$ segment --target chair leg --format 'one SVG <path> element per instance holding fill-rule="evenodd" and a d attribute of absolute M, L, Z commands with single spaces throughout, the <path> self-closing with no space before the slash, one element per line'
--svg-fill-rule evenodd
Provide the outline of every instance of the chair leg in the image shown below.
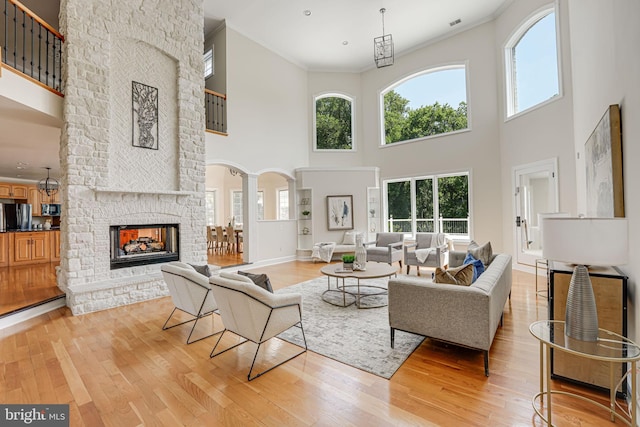
<path fill-rule="evenodd" d="M 409 274 L 410 270 L 410 265 L 407 265 L 406 268 L 407 272 L 406 270 L 406 274 Z"/>
<path fill-rule="evenodd" d="M 252 381 L 252 380 L 289 361 L 306 352 L 307 350 L 307 345 L 306 338 L 302 324 L 302 322 L 299 322 L 299 326 L 303 337 L 304 345 L 304 349 L 301 351 L 281 362 L 253 376 L 251 376 L 258 353 L 260 349 L 261 343 L 259 343 L 255 354 L 253 360 L 248 376 L 248 381 Z M 297 346 L 301 348 L 301 346 Z"/>
<path fill-rule="evenodd" d="M 395 328 L 391 327 L 390 329 L 391 347 L 392 348 L 394 348 L 395 332 Z"/>
<path fill-rule="evenodd" d="M 484 364 L 485 376 L 488 377 L 489 377 L 489 352 L 485 350 L 484 353 Z"/>
<path fill-rule="evenodd" d="M 211 353 L 210 354 L 210 358 L 213 358 L 232 349 L 241 345 L 249 341 L 250 340 L 246 339 L 241 342 L 234 345 L 233 346 L 221 351 L 217 353 L 215 353 L 215 351 L 223 336 L 227 329 L 224 329 L 221 334 L 213 348 Z"/>

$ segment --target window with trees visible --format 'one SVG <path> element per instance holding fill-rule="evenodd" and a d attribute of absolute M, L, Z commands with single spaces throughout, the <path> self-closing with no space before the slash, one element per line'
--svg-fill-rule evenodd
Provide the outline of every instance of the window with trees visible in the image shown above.
<path fill-rule="evenodd" d="M 261 190 L 257 192 L 257 220 L 264 220 L 264 191 Z"/>
<path fill-rule="evenodd" d="M 383 131 L 384 139 L 382 145 L 418 139 L 463 130 L 468 128 L 466 69 L 465 65 L 457 65 L 428 70 L 412 76 L 395 84 L 382 93 L 381 105 L 383 110 Z"/>
<path fill-rule="evenodd" d="M 278 208 L 277 213 L 278 211 L 278 220 L 289 220 L 289 193 L 288 189 L 279 189 L 277 192 Z"/>
<path fill-rule="evenodd" d="M 354 103 L 353 99 L 347 96 L 339 94 L 325 94 L 315 98 L 314 108 L 315 110 L 315 150 L 354 150 Z"/>
<path fill-rule="evenodd" d="M 216 225 L 216 190 L 206 190 L 205 194 L 206 212 L 206 225 L 211 226 Z"/>
<path fill-rule="evenodd" d="M 560 94 L 556 24 L 556 16 L 554 8 L 550 7 L 537 12 L 528 19 L 514 33 L 510 38 L 505 47 L 507 117 L 514 115 L 543 103 L 555 97 Z"/>
<path fill-rule="evenodd" d="M 470 232 L 469 199 L 469 174 L 465 172 L 459 174 L 439 175 L 391 180 L 384 182 L 387 212 L 387 231 L 402 232 L 409 235 L 413 235 L 417 232 L 436 232 L 447 233 L 454 239 L 465 240 L 469 238 Z"/>

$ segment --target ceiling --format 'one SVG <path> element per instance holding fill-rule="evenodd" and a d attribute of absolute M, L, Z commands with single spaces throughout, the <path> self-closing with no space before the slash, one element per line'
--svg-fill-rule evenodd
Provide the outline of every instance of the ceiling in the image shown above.
<path fill-rule="evenodd" d="M 226 25 L 298 65 L 310 71 L 327 71 L 360 72 L 374 66 L 373 57 L 373 38 L 382 35 L 382 17 L 379 10 L 384 7 L 385 34 L 392 34 L 396 57 L 413 50 L 434 40 L 445 37 L 493 18 L 512 0 L 271 0 L 205 0 L 205 35 L 226 20 Z M 453 26 L 449 24 L 459 19 L 460 23 Z M 308 16 L 304 15 L 306 10 L 312 13 Z"/>
<path fill-rule="evenodd" d="M 328 71 L 359 72 L 373 67 L 373 38 L 382 35 L 382 16 L 379 11 L 384 6 L 385 34 L 392 34 L 396 58 L 424 45 L 491 19 L 514 0 L 264 0 L 204 0 L 205 16 L 205 34 L 209 34 L 223 23 L 281 56 L 309 71 Z M 60 122 L 46 115 L 0 96 L 0 176 L 21 179 L 38 180 L 46 176 L 45 167 L 52 167 L 52 177 L 60 178 L 59 154 Z M 23 0 L 25 4 L 57 28 L 58 1 Z M 460 23 L 452 27 L 450 23 L 459 19 Z M 19 162 L 28 163 L 18 170 Z M 307 17 L 304 11 L 311 11 Z"/>

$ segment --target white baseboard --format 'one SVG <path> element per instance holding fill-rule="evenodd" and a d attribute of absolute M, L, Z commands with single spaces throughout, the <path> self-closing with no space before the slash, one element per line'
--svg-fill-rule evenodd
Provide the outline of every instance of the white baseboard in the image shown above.
<path fill-rule="evenodd" d="M 46 303 L 10 314 L 0 318 L 0 330 L 14 325 L 57 309 L 66 306 L 66 297 L 62 297 Z"/>

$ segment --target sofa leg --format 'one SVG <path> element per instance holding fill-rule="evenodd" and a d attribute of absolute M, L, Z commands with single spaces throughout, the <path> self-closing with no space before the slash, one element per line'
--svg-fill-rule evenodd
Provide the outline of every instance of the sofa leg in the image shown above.
<path fill-rule="evenodd" d="M 402 269 L 402 261 L 401 260 L 399 261 L 400 269 Z"/>
<path fill-rule="evenodd" d="M 395 329 L 396 328 L 390 328 L 391 346 L 391 348 L 394 348 Z"/>
<path fill-rule="evenodd" d="M 485 376 L 488 377 L 489 377 L 489 353 L 488 351 L 484 351 L 484 364 Z"/>
<path fill-rule="evenodd" d="M 502 313 L 500 322 L 500 326 L 503 327 L 504 325 L 504 313 Z"/>
<path fill-rule="evenodd" d="M 417 266 L 417 275 L 420 276 L 421 275 L 420 272 L 420 266 Z"/>
<path fill-rule="evenodd" d="M 407 269 L 406 274 L 409 274 L 410 270 L 410 265 L 407 265 L 406 268 Z M 419 268 L 418 269 L 419 271 Z"/>

